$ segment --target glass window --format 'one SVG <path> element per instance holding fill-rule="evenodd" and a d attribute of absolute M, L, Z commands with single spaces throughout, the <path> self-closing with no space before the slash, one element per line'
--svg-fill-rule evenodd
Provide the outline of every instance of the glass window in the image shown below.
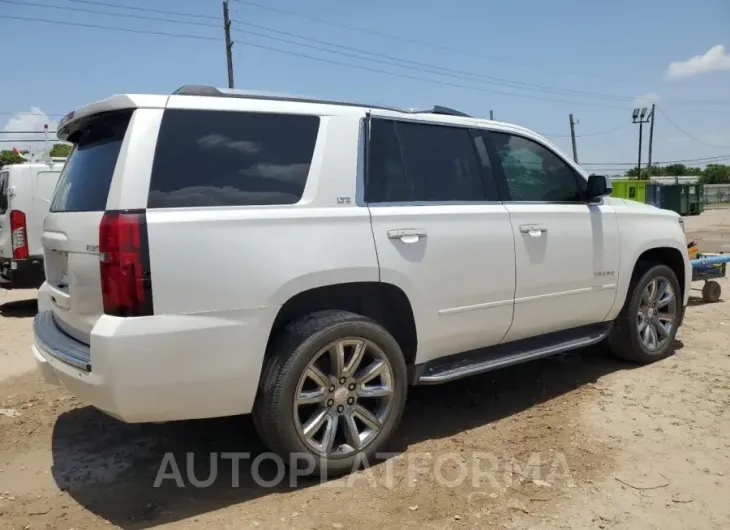
<path fill-rule="evenodd" d="M 5 171 L 6 172 L 0 172 L 0 214 L 5 214 L 7 210 L 8 206 L 8 197 L 7 193 L 8 187 L 9 172 Z"/>
<path fill-rule="evenodd" d="M 485 195 L 480 166 L 470 132 L 464 128 L 375 119 L 371 123 L 368 166 L 368 177 L 366 200 L 371 203 L 384 202 L 405 202 L 484 201 Z"/>
<path fill-rule="evenodd" d="M 457 127 L 398 122 L 396 128 L 402 145 L 407 172 L 411 188 L 411 201 L 485 201 L 485 194 L 480 167 L 472 137 L 467 129 Z"/>
<path fill-rule="evenodd" d="M 574 170 L 555 154 L 538 143 L 519 136 L 492 132 L 490 137 L 494 143 L 503 167 L 512 201 L 576 202 L 582 199 L 582 188 L 579 184 L 579 177 Z"/>
<path fill-rule="evenodd" d="M 133 112 L 132 109 L 96 115 L 90 118 L 87 122 L 80 125 L 79 129 L 70 139 L 74 144 L 73 150 L 65 165 L 56 188 L 50 210 L 56 212 L 104 211 L 114 171 L 125 134 Z"/>
<path fill-rule="evenodd" d="M 395 122 L 387 120 L 372 119 L 370 125 L 370 139 L 368 152 L 367 183 L 366 201 L 371 203 L 390 202 L 401 202 L 409 200 L 410 194 L 403 163 L 401 150 L 396 133 Z"/>
<path fill-rule="evenodd" d="M 223 111 L 185 110 L 165 110 L 157 143 L 150 185 L 148 204 L 149 208 L 294 204 L 301 199 L 309 171 L 319 128 L 319 116 Z"/>

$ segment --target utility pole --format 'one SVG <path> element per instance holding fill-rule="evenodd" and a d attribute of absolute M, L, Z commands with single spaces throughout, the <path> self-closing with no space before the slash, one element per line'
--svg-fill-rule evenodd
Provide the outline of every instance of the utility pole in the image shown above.
<path fill-rule="evenodd" d="M 490 120 L 493 120 L 494 119 L 493 114 L 493 110 L 490 110 Z"/>
<path fill-rule="evenodd" d="M 572 112 L 569 116 L 570 130 L 572 142 L 573 156 L 575 162 L 578 163 L 578 159 L 576 141 L 575 130 L 575 126 L 576 122 L 574 120 Z"/>
<path fill-rule="evenodd" d="M 231 41 L 230 32 L 231 23 L 229 15 L 228 4 L 228 0 L 223 0 L 223 16 L 225 40 L 228 76 L 228 88 L 234 88 L 232 53 L 233 42 Z"/>
<path fill-rule="evenodd" d="M 649 122 L 649 118 L 647 116 L 647 108 L 645 107 L 640 109 L 636 107 L 633 111 L 632 118 L 633 123 L 637 123 L 640 125 L 639 132 L 638 160 L 637 173 L 637 179 L 641 180 L 641 162 L 642 148 L 643 128 L 643 124 Z"/>
<path fill-rule="evenodd" d="M 654 131 L 655 109 L 656 104 L 652 104 L 651 112 L 649 116 L 651 120 L 650 125 L 650 135 L 649 139 L 648 160 L 647 169 L 650 170 L 652 163 L 653 138 Z"/>

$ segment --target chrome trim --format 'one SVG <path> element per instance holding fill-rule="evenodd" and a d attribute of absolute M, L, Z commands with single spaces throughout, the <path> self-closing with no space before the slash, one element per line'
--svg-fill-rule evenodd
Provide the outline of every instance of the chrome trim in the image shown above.
<path fill-rule="evenodd" d="M 510 305 L 514 303 L 514 299 L 508 299 L 506 300 L 496 301 L 458 307 L 443 309 L 438 311 L 438 316 L 445 316 L 484 309 L 499 307 L 506 305 Z"/>
<path fill-rule="evenodd" d="M 37 347 L 47 354 L 65 363 L 88 372 L 91 372 L 90 355 L 90 346 L 76 340 L 62 331 L 55 322 L 52 311 L 42 311 L 34 318 L 33 325 L 34 339 Z"/>
<path fill-rule="evenodd" d="M 600 333 L 585 337 L 571 340 L 562 343 L 512 355 L 480 362 L 452 370 L 448 370 L 439 374 L 421 376 L 417 381 L 418 384 L 439 384 L 484 372 L 541 358 L 568 351 L 593 345 L 599 343 L 609 335 L 610 328 Z"/>

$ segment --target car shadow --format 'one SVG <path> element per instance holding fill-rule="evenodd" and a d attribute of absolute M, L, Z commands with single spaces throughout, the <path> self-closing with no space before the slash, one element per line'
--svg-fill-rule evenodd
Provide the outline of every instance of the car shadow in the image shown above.
<path fill-rule="evenodd" d="M 34 317 L 38 311 L 37 299 L 31 299 L 10 301 L 0 304 L 0 315 L 7 318 L 27 318 Z"/>
<path fill-rule="evenodd" d="M 269 495 L 313 486 L 319 483 L 318 478 L 304 479 L 287 474 L 285 481 L 274 481 L 283 471 L 271 458 L 264 458 L 266 450 L 256 435 L 249 416 L 158 424 L 126 424 L 113 419 L 89 406 L 63 413 L 57 420 L 52 436 L 53 476 L 58 486 L 91 512 L 122 528 L 137 529 L 173 522 Z M 610 373 L 635 367 L 605 355 L 601 349 L 595 347 L 437 386 L 412 387 L 402 421 L 388 449 L 398 453 L 419 442 L 448 437 L 476 427 L 487 425 L 573 391 Z M 235 473 L 231 461 L 219 458 L 226 452 L 250 454 Z M 206 488 L 192 485 L 211 476 L 215 478 Z M 272 481 L 270 486 L 261 485 L 261 480 Z M 175 481 L 176 472 L 183 477 L 181 482 Z"/>

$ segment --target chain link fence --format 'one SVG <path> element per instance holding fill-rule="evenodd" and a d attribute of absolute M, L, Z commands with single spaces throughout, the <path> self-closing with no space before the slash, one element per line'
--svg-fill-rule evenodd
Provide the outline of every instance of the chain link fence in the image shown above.
<path fill-rule="evenodd" d="M 730 184 L 704 184 L 704 192 L 703 201 L 705 208 L 730 208 Z"/>

